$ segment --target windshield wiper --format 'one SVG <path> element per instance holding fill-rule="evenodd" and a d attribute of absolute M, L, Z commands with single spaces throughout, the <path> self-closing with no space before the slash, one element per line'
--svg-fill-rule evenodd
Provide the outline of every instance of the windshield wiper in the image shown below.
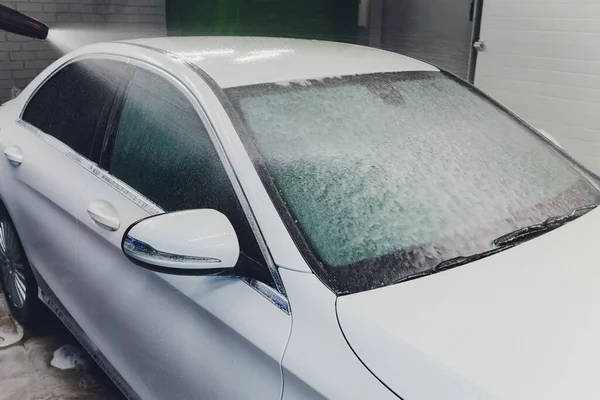
<path fill-rule="evenodd" d="M 432 268 L 410 275 L 399 278 L 390 283 L 394 284 L 422 277 L 470 263 L 495 254 L 513 247 L 522 242 L 528 240 L 557 228 L 562 225 L 579 217 L 597 207 L 597 205 L 589 205 L 574 209 L 567 215 L 551 217 L 539 224 L 532 225 L 522 228 L 501 236 L 492 242 L 497 247 L 490 250 L 467 256 L 459 256 L 441 262 Z"/>
<path fill-rule="evenodd" d="M 473 262 L 497 253 L 514 246 L 510 245 L 504 247 L 492 249 L 487 251 L 466 256 L 458 256 L 441 262 L 432 268 L 425 270 L 421 272 L 399 278 L 390 283 L 394 284 L 418 278 L 436 273 L 450 269 Z"/>
<path fill-rule="evenodd" d="M 555 229 L 565 224 L 578 218 L 588 212 L 597 207 L 597 205 L 590 205 L 576 208 L 569 213 L 561 216 L 550 217 L 541 223 L 528 226 L 518 229 L 495 239 L 492 244 L 498 247 L 504 247 L 511 244 L 517 244 L 527 240 L 531 239 Z"/>

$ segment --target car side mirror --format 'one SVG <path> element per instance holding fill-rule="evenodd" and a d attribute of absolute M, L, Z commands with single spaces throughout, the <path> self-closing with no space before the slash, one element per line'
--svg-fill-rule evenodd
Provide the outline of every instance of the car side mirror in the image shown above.
<path fill-rule="evenodd" d="M 142 220 L 134 224 L 125 232 L 122 243 L 122 249 L 129 259 L 141 266 L 162 273 L 185 275 L 232 275 L 239 256 L 239 242 L 233 227 L 227 217 L 218 211 L 209 209 L 200 209 L 168 213 L 150 217 Z"/>
<path fill-rule="evenodd" d="M 553 143 L 558 147 L 562 149 L 562 147 L 560 143 L 549 133 L 547 131 L 540 129 L 537 130 L 545 137 Z"/>

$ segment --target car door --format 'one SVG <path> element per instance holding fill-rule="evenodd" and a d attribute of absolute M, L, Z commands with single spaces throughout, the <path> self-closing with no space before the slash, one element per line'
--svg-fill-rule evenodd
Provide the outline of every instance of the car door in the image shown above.
<path fill-rule="evenodd" d="M 29 259 L 35 270 L 58 297 L 68 310 L 75 313 L 79 290 L 77 282 L 76 265 L 77 222 L 75 214 L 94 158 L 100 156 L 99 148 L 93 141 L 103 137 L 115 93 L 113 84 L 104 80 L 100 65 L 95 60 L 76 60 L 60 68 L 38 88 L 2 138 L 2 152 L 7 158 L 0 169 L 3 185 L 3 197 L 20 236 Z"/>
<path fill-rule="evenodd" d="M 78 218 L 81 224 L 78 257 L 80 270 L 81 304 L 86 316 L 83 329 L 97 349 L 142 399 L 276 399 L 281 397 L 282 379 L 280 362 L 291 325 L 287 307 L 276 287 L 271 270 L 267 267 L 268 252 L 263 252 L 257 243 L 258 230 L 253 229 L 223 164 L 224 157 L 214 145 L 216 138 L 199 106 L 182 84 L 164 71 L 134 62 L 137 66 L 120 110 L 119 121 L 104 140 L 108 144 L 101 166 L 89 175 Z M 178 276 L 150 271 L 130 262 L 121 249 L 122 236 L 132 224 L 144 218 L 164 212 L 203 208 L 216 209 L 227 216 L 236 230 L 240 243 L 240 257 L 236 269 L 246 278 L 228 277 Z"/>

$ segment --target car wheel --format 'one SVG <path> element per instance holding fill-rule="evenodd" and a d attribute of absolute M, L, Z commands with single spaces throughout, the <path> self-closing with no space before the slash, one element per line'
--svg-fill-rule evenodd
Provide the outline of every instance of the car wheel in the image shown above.
<path fill-rule="evenodd" d="M 4 295 L 11 312 L 15 319 L 24 324 L 33 324 L 40 319 L 42 312 L 42 305 L 38 298 L 38 288 L 29 264 L 16 230 L 10 218 L 3 209 L 0 215 L 0 281 Z"/>

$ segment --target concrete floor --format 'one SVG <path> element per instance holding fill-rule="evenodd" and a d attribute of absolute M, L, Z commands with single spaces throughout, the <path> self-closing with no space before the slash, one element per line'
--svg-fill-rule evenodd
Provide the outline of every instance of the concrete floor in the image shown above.
<path fill-rule="evenodd" d="M 58 320 L 54 318 L 41 329 L 35 331 L 23 328 L 10 317 L 4 297 L 0 292 L 0 400 L 125 400 L 116 388 Z"/>

